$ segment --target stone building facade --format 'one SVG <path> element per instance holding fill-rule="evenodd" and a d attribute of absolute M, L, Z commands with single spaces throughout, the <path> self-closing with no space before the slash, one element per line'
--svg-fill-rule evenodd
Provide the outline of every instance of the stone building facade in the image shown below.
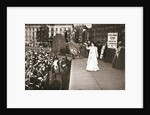
<path fill-rule="evenodd" d="M 25 41 L 28 42 L 36 42 L 37 40 L 36 41 L 37 33 L 38 29 L 43 25 L 46 25 L 49 29 L 49 38 L 55 38 L 53 37 L 57 34 L 60 34 L 64 36 L 65 31 L 72 32 L 74 27 L 73 24 L 25 24 Z"/>

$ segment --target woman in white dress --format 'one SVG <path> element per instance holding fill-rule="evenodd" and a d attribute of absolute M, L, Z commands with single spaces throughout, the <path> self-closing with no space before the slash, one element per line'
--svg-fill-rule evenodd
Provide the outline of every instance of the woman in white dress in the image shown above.
<path fill-rule="evenodd" d="M 99 70 L 97 58 L 98 58 L 98 54 L 97 47 L 95 47 L 93 43 L 90 44 L 92 45 L 88 47 L 88 46 L 85 47 L 89 50 L 89 54 L 88 57 L 86 70 L 89 71 L 95 71 Z"/>

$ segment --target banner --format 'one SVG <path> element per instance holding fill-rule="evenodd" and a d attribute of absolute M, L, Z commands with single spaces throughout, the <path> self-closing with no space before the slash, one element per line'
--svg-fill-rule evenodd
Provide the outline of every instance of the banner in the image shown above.
<path fill-rule="evenodd" d="M 117 48 L 117 45 L 118 33 L 108 33 L 108 41 L 107 42 L 108 48 L 114 49 Z"/>

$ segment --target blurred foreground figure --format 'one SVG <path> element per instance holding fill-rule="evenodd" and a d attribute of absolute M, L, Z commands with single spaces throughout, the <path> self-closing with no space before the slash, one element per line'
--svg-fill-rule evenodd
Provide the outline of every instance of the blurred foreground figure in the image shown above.
<path fill-rule="evenodd" d="M 80 49 L 80 45 L 76 43 L 72 42 L 69 42 L 66 46 L 66 50 L 68 54 L 70 54 L 74 57 L 79 56 L 79 55 L 80 51 L 79 53 Z"/>

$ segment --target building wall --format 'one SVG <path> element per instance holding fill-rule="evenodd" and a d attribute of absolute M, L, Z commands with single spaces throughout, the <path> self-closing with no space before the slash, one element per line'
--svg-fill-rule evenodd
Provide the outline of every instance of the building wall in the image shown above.
<path fill-rule="evenodd" d="M 64 35 L 64 31 L 66 30 L 70 30 L 72 33 L 73 29 L 73 24 L 45 24 L 49 29 L 49 39 L 52 35 L 53 38 L 56 34 L 60 34 Z M 37 31 L 41 26 L 43 24 L 25 24 L 25 41 L 28 42 L 33 42 L 31 41 L 36 42 L 36 37 Z"/>
<path fill-rule="evenodd" d="M 82 43 L 87 42 L 89 39 L 89 29 L 87 29 L 83 32 L 82 33 Z"/>
<path fill-rule="evenodd" d="M 93 41 L 107 42 L 108 33 L 114 32 L 118 33 L 118 40 L 124 40 L 125 42 L 125 25 L 123 24 L 92 24 L 92 27 L 90 31 L 90 40 Z"/>

